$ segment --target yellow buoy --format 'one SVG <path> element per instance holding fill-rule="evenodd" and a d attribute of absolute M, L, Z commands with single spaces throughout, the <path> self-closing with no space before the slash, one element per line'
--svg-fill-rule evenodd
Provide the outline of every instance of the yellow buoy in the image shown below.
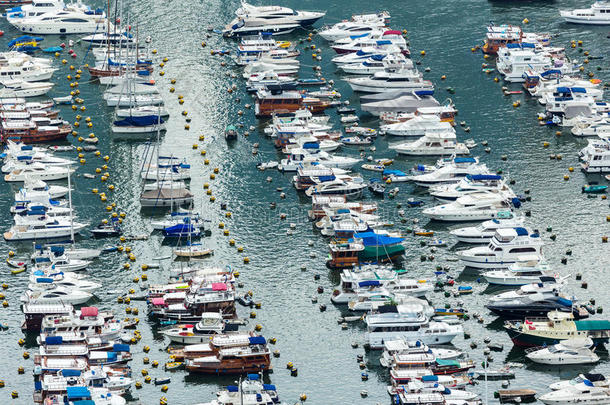
<path fill-rule="evenodd" d="M 426 55 L 426 51 L 425 50 L 421 50 L 423 51 L 420 51 L 420 53 L 422 56 Z"/>

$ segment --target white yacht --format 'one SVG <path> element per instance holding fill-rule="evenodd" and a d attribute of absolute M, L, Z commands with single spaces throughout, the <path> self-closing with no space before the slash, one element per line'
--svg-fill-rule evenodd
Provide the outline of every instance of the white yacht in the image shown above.
<path fill-rule="evenodd" d="M 440 322 L 430 321 L 423 313 L 423 309 L 421 305 L 400 305 L 396 306 L 383 306 L 378 308 L 378 313 L 369 313 L 365 319 L 367 326 L 366 340 L 371 349 L 383 349 L 385 341 L 403 339 L 410 341 L 420 340 L 426 344 L 442 344 L 449 343 L 458 335 L 463 333 L 462 325 L 451 325 L 444 322 Z"/>
<path fill-rule="evenodd" d="M 35 17 L 49 12 L 58 11 L 64 9 L 66 5 L 63 0 L 33 0 L 31 4 L 26 4 L 16 7 L 7 9 L 5 13 L 7 21 Z"/>
<path fill-rule="evenodd" d="M 27 179 L 48 181 L 51 180 L 58 180 L 65 179 L 76 170 L 61 166 L 50 166 L 39 163 L 32 163 L 32 164 L 19 168 L 15 169 L 3 177 L 6 182 L 23 182 Z"/>
<path fill-rule="evenodd" d="M 544 276 L 538 278 L 535 282 L 528 284 L 521 285 L 518 289 L 503 292 L 488 298 L 488 303 L 492 304 L 501 302 L 505 302 L 509 300 L 519 299 L 520 297 L 533 296 L 540 294 L 559 292 L 565 284 L 566 277 L 557 279 L 557 278 L 549 276 Z"/>
<path fill-rule="evenodd" d="M 309 187 L 305 192 L 308 197 L 312 197 L 314 195 L 344 195 L 348 200 L 352 200 L 360 198 L 367 187 L 367 183 L 362 180 L 362 178 L 358 178 L 362 181 L 355 181 L 333 180 Z"/>
<path fill-rule="evenodd" d="M 572 386 L 580 384 L 586 380 L 590 381 L 593 385 L 597 387 L 610 388 L 610 380 L 602 374 L 584 373 L 577 376 L 570 380 L 565 380 L 554 383 L 548 386 L 552 390 L 559 390 L 572 387 Z"/>
<path fill-rule="evenodd" d="M 570 387 L 544 394 L 538 397 L 538 400 L 547 405 L 568 405 L 577 404 L 579 405 L 606 404 L 610 403 L 610 388 L 597 387 L 591 382 L 586 380 L 581 383 Z"/>
<path fill-rule="evenodd" d="M 595 101 L 602 101 L 604 96 L 604 90 L 592 84 L 589 86 L 584 87 L 568 86 L 561 86 L 549 87 L 547 91 L 541 92 L 541 94 L 537 94 L 539 104 L 552 106 L 557 100 L 561 100 L 574 99 L 578 100 L 586 98 L 591 98 Z"/>
<path fill-rule="evenodd" d="M 337 66 L 347 74 L 360 75 L 373 75 L 373 74 L 391 69 L 397 70 L 402 69 L 413 69 L 413 62 L 400 53 L 395 54 L 381 55 L 373 55 L 361 62 L 342 64 Z"/>
<path fill-rule="evenodd" d="M 610 25 L 610 1 L 596 1 L 589 9 L 560 10 L 560 15 L 566 22 L 578 24 L 603 25 Z"/>
<path fill-rule="evenodd" d="M 482 221 L 496 218 L 504 212 L 511 210 L 512 206 L 511 201 L 502 193 L 479 192 L 460 197 L 456 200 L 446 204 L 424 209 L 423 214 L 427 217 L 439 221 L 457 222 L 464 221 Z"/>
<path fill-rule="evenodd" d="M 88 225 L 86 224 L 70 221 L 70 219 L 65 217 L 54 217 L 52 218 L 44 216 L 36 222 L 32 221 L 22 222 L 21 216 L 15 216 L 16 223 L 8 231 L 3 234 L 4 239 L 8 241 L 26 240 L 52 238 L 68 237 L 73 233 L 78 233 Z"/>
<path fill-rule="evenodd" d="M 364 22 L 354 21 L 347 21 L 338 23 L 330 27 L 324 27 L 318 34 L 327 41 L 335 41 L 350 37 L 356 37 L 369 34 L 374 31 L 381 29 L 385 26 L 385 22 L 382 19 Z"/>
<path fill-rule="evenodd" d="M 388 135 L 399 136 L 422 136 L 427 133 L 438 132 L 449 132 L 454 129 L 450 122 L 442 122 L 440 116 L 430 114 L 428 115 L 418 115 L 411 119 L 404 121 L 380 126 L 380 133 L 384 133 Z"/>
<path fill-rule="evenodd" d="M 236 10 L 235 13 L 238 18 L 255 18 L 267 20 L 271 22 L 277 19 L 289 19 L 303 26 L 307 26 L 312 25 L 326 14 L 325 12 L 309 11 L 294 10 L 290 8 L 278 6 L 257 6 L 250 4 L 243 0 L 241 2 L 241 7 Z"/>
<path fill-rule="evenodd" d="M 394 286 L 397 290 L 391 291 L 385 287 L 375 290 L 363 291 L 357 292 L 356 297 L 348 302 L 348 309 L 355 312 L 375 310 L 384 305 L 421 305 L 424 316 L 430 317 L 434 315 L 434 309 L 429 305 L 427 301 L 421 299 L 412 294 L 416 294 L 422 297 L 428 291 L 433 289 L 433 284 L 429 282 L 427 286 L 420 288 L 416 284 L 399 281 Z"/>
<path fill-rule="evenodd" d="M 19 30 L 25 33 L 30 34 L 88 34 L 93 33 L 107 29 L 108 24 L 103 11 L 84 11 L 80 9 L 68 7 L 64 9 L 50 12 L 36 16 L 21 19 L 9 20 L 12 25 Z"/>
<path fill-rule="evenodd" d="M 226 26 L 223 31 L 223 35 L 227 37 L 234 36 L 250 36 L 257 35 L 261 33 L 270 33 L 273 35 L 287 34 L 301 27 L 301 24 L 289 18 L 277 18 L 271 19 L 252 17 L 247 16 L 245 17 L 237 17 Z"/>
<path fill-rule="evenodd" d="M 588 173 L 603 173 L 610 172 L 610 140 L 606 139 L 590 139 L 587 146 L 580 151 L 581 168 Z"/>
<path fill-rule="evenodd" d="M 242 380 L 240 384 L 227 386 L 227 389 L 217 392 L 217 399 L 210 402 L 195 404 L 198 405 L 230 405 L 234 404 L 247 405 L 272 405 L 281 403 L 278 396 L 277 390 L 275 385 L 262 383 L 260 376 L 257 374 L 247 374 L 246 379 Z"/>
<path fill-rule="evenodd" d="M 457 358 L 463 355 L 463 351 L 441 348 L 432 348 L 418 340 L 413 341 L 413 340 L 398 339 L 396 340 L 388 340 L 384 342 L 383 352 L 380 359 L 380 363 L 383 367 L 390 368 L 394 359 L 394 355 L 407 354 L 428 353 L 432 353 L 436 359 L 448 360 Z"/>
<path fill-rule="evenodd" d="M 346 78 L 345 80 L 354 91 L 371 93 L 375 93 L 399 90 L 417 92 L 433 92 L 434 88 L 434 84 L 430 81 L 423 79 L 421 73 L 413 69 L 405 68 L 378 71 L 369 77 L 362 77 Z"/>
<path fill-rule="evenodd" d="M 457 142 L 455 131 L 453 130 L 439 133 L 435 132 L 431 133 L 426 132 L 424 136 L 412 142 L 408 142 L 391 145 L 388 147 L 394 150 L 399 154 L 417 156 L 439 156 L 462 155 L 468 155 L 471 151 L 462 143 Z"/>
<path fill-rule="evenodd" d="M 75 163 L 74 161 L 54 156 L 46 152 L 37 152 L 31 155 L 10 157 L 5 160 L 0 172 L 4 173 L 9 173 L 15 170 L 24 168 L 34 163 L 37 163 L 48 166 L 66 166 Z"/>
<path fill-rule="evenodd" d="M 77 290 L 92 293 L 103 285 L 81 278 L 73 277 L 71 273 L 63 273 L 59 272 L 49 276 L 50 277 L 39 277 L 31 276 L 28 286 L 29 290 L 34 291 L 38 291 L 54 289 L 56 287 L 67 289 Z"/>
<path fill-rule="evenodd" d="M 542 260 L 536 255 L 533 256 L 525 255 L 517 258 L 516 262 L 508 266 L 508 270 L 492 270 L 482 274 L 488 283 L 507 286 L 516 286 L 525 285 L 538 282 L 545 277 L 555 277 L 551 267 L 546 261 Z"/>
<path fill-rule="evenodd" d="M 341 281 L 338 289 L 334 290 L 330 300 L 336 304 L 346 304 L 351 300 L 355 299 L 357 295 L 357 291 L 374 288 L 381 287 L 390 282 L 398 279 L 399 273 L 392 270 L 380 270 L 370 271 L 372 270 L 359 271 L 344 269 L 340 275 Z"/>
<path fill-rule="evenodd" d="M 486 174 L 468 174 L 457 183 L 431 186 L 428 190 L 429 194 L 438 200 L 447 202 L 457 200 L 457 198 L 470 194 L 483 191 L 496 192 L 501 192 L 513 197 L 517 197 L 500 175 Z"/>
<path fill-rule="evenodd" d="M 530 360 L 536 363 L 552 365 L 577 365 L 597 363 L 600 359 L 598 355 L 594 352 L 595 348 L 591 349 L 594 345 L 592 339 L 588 338 L 577 338 L 562 340 L 561 342 L 554 345 L 527 352 L 526 357 Z"/>
<path fill-rule="evenodd" d="M 494 235 L 497 229 L 504 228 L 509 228 L 522 227 L 524 224 L 524 216 L 516 216 L 510 211 L 501 211 L 496 216 L 496 218 L 485 221 L 478 225 L 473 227 L 467 227 L 451 230 L 450 234 L 456 237 L 459 242 L 478 244 L 488 243 Z"/>
<path fill-rule="evenodd" d="M 393 55 L 402 54 L 401 49 L 396 46 L 391 45 L 389 46 L 376 46 L 366 47 L 356 52 L 338 55 L 332 58 L 332 62 L 336 64 L 339 67 L 350 64 L 361 63 L 372 57 L 380 58 L 389 55 Z"/>
<path fill-rule="evenodd" d="M 32 82 L 45 81 L 49 80 L 57 69 L 46 64 L 42 64 L 29 61 L 23 61 L 23 60 L 15 62 L 12 60 L 0 59 L 0 82 L 8 81 L 21 80 Z"/>
<path fill-rule="evenodd" d="M 41 82 L 43 81 L 33 82 L 25 81 L 22 79 L 17 79 L 13 80 L 3 80 L 2 83 L 5 87 L 0 90 L 0 97 L 21 97 L 25 98 L 42 96 L 46 94 L 54 87 L 54 83 L 50 82 Z"/>
<path fill-rule="evenodd" d="M 68 188 L 64 186 L 53 185 L 49 185 L 45 182 L 41 180 L 26 179 L 22 188 L 25 194 L 32 193 L 40 193 L 44 192 L 49 194 L 49 198 L 55 199 L 63 197 L 69 192 Z"/>
<path fill-rule="evenodd" d="M 32 302 L 43 303 L 52 303 L 59 302 L 68 303 L 74 305 L 80 305 L 85 303 L 90 300 L 93 296 L 91 293 L 70 288 L 55 286 L 55 287 L 39 290 L 31 291 L 33 290 L 28 290 L 20 297 L 20 301 L 24 303 Z"/>
<path fill-rule="evenodd" d="M 610 118 L 605 118 L 603 119 L 586 123 L 580 123 L 575 125 L 571 128 L 571 132 L 574 136 L 581 137 L 589 137 L 610 138 Z"/>
<path fill-rule="evenodd" d="M 382 33 L 381 37 L 377 37 L 374 35 L 366 35 L 352 39 L 351 41 L 344 41 L 338 40 L 343 43 L 337 43 L 331 44 L 331 48 L 335 50 L 339 54 L 356 52 L 362 49 L 374 46 L 396 46 L 400 48 L 401 52 L 405 55 L 409 55 L 409 48 L 407 44 L 406 39 L 402 36 L 402 32 L 394 30 L 389 30 Z"/>
<path fill-rule="evenodd" d="M 409 180 L 421 187 L 428 187 L 446 184 L 458 183 L 464 178 L 469 175 L 488 175 L 490 174 L 489 170 L 485 164 L 480 164 L 477 158 L 465 157 L 455 157 L 448 163 L 434 171 L 433 172 L 414 176 L 409 176 Z"/>
<path fill-rule="evenodd" d="M 475 247 L 457 252 L 457 256 L 465 266 L 476 268 L 506 268 L 517 261 L 521 257 L 525 255 L 535 256 L 542 261 L 542 247 L 544 244 L 538 233 L 534 233 L 523 227 L 507 228 L 498 229 L 488 246 Z"/>
<path fill-rule="evenodd" d="M 281 171 L 296 171 L 301 165 L 313 162 L 317 162 L 328 168 L 350 169 L 361 160 L 359 159 L 329 154 L 323 151 L 312 151 L 312 153 L 305 149 L 300 148 L 296 148 L 291 150 L 290 156 L 286 159 L 282 159 L 278 168 Z"/>

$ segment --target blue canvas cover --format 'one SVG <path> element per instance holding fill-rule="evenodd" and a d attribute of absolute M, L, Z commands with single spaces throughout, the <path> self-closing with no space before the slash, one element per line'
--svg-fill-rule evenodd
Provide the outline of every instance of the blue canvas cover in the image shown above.
<path fill-rule="evenodd" d="M 138 127 L 149 126 L 154 125 L 159 123 L 162 124 L 164 123 L 163 119 L 156 115 L 146 115 L 148 116 L 136 117 L 128 117 L 121 120 L 114 121 L 113 125 L 121 127 L 134 126 Z"/>

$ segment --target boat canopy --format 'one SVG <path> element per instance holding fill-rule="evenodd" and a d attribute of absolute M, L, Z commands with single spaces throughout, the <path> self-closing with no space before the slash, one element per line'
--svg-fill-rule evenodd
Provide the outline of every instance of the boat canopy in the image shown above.
<path fill-rule="evenodd" d="M 165 122 L 159 116 L 155 115 L 146 115 L 148 116 L 134 117 L 128 117 L 121 120 L 114 121 L 113 125 L 120 127 L 134 126 L 139 127 L 148 126 L 158 124 L 162 124 Z"/>
<path fill-rule="evenodd" d="M 248 381 L 249 380 L 254 381 L 258 381 L 260 378 L 261 377 L 257 374 L 251 373 L 252 374 L 247 374 Z"/>
<path fill-rule="evenodd" d="M 81 371 L 80 370 L 70 369 L 63 369 L 62 368 L 61 373 L 64 377 L 77 377 L 81 375 Z"/>
<path fill-rule="evenodd" d="M 582 321 L 574 321 L 577 331 L 606 330 L 610 330 L 610 320 L 584 320 Z"/>
<path fill-rule="evenodd" d="M 50 283 L 48 284 L 53 283 L 54 280 L 52 278 L 40 277 L 38 278 L 36 278 L 36 283 L 45 284 Z"/>
<path fill-rule="evenodd" d="M 383 306 L 379 306 L 378 309 L 379 313 L 398 313 L 398 309 L 396 305 L 381 305 Z"/>
<path fill-rule="evenodd" d="M 562 73 L 560 70 L 552 69 L 550 70 L 545 71 L 540 74 L 541 77 L 546 77 L 552 75 L 559 74 L 557 75 L 562 75 Z"/>
<path fill-rule="evenodd" d="M 567 307 L 571 307 L 573 303 L 572 302 L 571 300 L 561 297 L 560 296 L 557 302 L 562 305 Z"/>
<path fill-rule="evenodd" d="M 426 376 L 422 376 L 421 381 L 424 382 L 434 382 L 438 381 L 438 376 L 434 375 L 428 375 Z"/>
<path fill-rule="evenodd" d="M 378 54 L 374 54 L 376 55 L 372 55 L 370 58 L 376 61 L 382 61 L 385 57 L 387 55 Z"/>
<path fill-rule="evenodd" d="M 457 157 L 453 159 L 454 163 L 476 163 L 476 158 L 470 157 Z"/>
<path fill-rule="evenodd" d="M 263 384 L 263 389 L 267 391 L 275 391 L 277 390 L 275 385 L 271 384 Z"/>
<path fill-rule="evenodd" d="M 377 43 L 375 44 L 380 45 L 389 45 L 393 43 L 389 40 L 379 40 L 375 42 Z"/>
<path fill-rule="evenodd" d="M 130 346 L 127 344 L 118 344 L 118 343 L 113 345 L 113 351 L 116 352 L 125 352 L 129 353 L 130 351 Z"/>
<path fill-rule="evenodd" d="M 239 387 L 234 385 L 228 385 L 227 387 L 227 391 L 230 392 L 237 392 L 239 391 Z"/>
<path fill-rule="evenodd" d="M 471 179 L 476 181 L 479 180 L 479 181 L 484 180 L 501 180 L 502 178 L 502 176 L 498 175 L 485 175 L 481 174 L 479 175 L 467 175 L 467 177 Z"/>
<path fill-rule="evenodd" d="M 227 289 L 227 285 L 224 283 L 212 283 L 212 290 L 215 291 L 226 291 Z"/>
<path fill-rule="evenodd" d="M 72 387 L 69 386 L 65 388 L 67 392 L 67 397 L 70 401 L 70 399 L 85 398 L 91 398 L 91 394 L 88 388 L 86 387 Z"/>
<path fill-rule="evenodd" d="M 97 307 L 84 307 L 82 308 L 81 309 L 81 316 L 86 317 L 84 316 L 91 317 L 97 317 L 99 312 Z"/>
<path fill-rule="evenodd" d="M 397 30 L 388 30 L 383 33 L 384 37 L 386 35 L 402 35 L 402 32 Z"/>
<path fill-rule="evenodd" d="M 47 336 L 45 339 L 45 344 L 48 345 L 59 345 L 63 343 L 63 337 L 61 336 Z"/>
<path fill-rule="evenodd" d="M 585 373 L 584 376 L 587 380 L 595 382 L 600 381 L 605 381 L 606 379 L 604 375 L 603 374 Z"/>
<path fill-rule="evenodd" d="M 592 387 L 595 385 L 592 382 L 586 379 L 584 381 L 583 379 L 583 383 L 587 386 Z"/>
<path fill-rule="evenodd" d="M 377 286 L 381 286 L 381 283 L 377 280 L 367 280 L 365 281 L 359 282 L 358 285 L 360 287 L 366 287 Z"/>
<path fill-rule="evenodd" d="M 460 366 L 460 362 L 455 360 L 445 359 L 436 359 L 436 363 L 440 366 Z"/>
<path fill-rule="evenodd" d="M 164 298 L 157 297 L 159 298 L 153 298 L 151 301 L 152 305 L 164 305 L 165 303 L 165 302 Z"/>
<path fill-rule="evenodd" d="M 249 340 L 249 344 L 252 345 L 262 345 L 266 344 L 266 339 L 262 336 L 253 336 L 248 338 Z"/>
<path fill-rule="evenodd" d="M 382 173 L 384 176 L 388 175 L 405 176 L 407 175 L 403 172 L 399 170 L 393 169 L 384 169 L 383 173 Z"/>
<path fill-rule="evenodd" d="M 527 236 L 529 234 L 527 230 L 528 229 L 526 229 L 522 227 L 516 227 L 518 228 L 514 228 L 517 235 L 518 236 Z"/>
<path fill-rule="evenodd" d="M 559 93 L 586 93 L 587 91 L 585 88 L 581 87 L 557 87 L 556 91 Z"/>
<path fill-rule="evenodd" d="M 507 48 L 512 49 L 517 49 L 522 48 L 520 49 L 529 48 L 535 48 L 535 44 L 531 43 L 507 43 L 506 46 Z"/>
<path fill-rule="evenodd" d="M 369 33 L 362 33 L 364 34 L 352 35 L 351 34 L 350 39 L 356 39 L 365 37 L 369 36 Z"/>
<path fill-rule="evenodd" d="M 354 239 L 361 239 L 364 246 L 381 246 L 395 244 L 402 242 L 404 238 L 394 237 L 390 237 L 382 235 L 377 234 L 374 232 L 365 232 L 361 233 L 355 233 L 354 238 L 349 240 L 350 242 L 354 242 Z"/>

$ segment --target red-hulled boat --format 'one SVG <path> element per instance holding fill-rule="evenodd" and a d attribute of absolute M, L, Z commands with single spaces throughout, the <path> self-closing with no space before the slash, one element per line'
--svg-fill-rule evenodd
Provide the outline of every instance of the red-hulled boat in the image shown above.
<path fill-rule="evenodd" d="M 72 127 L 66 124 L 58 126 L 37 126 L 33 121 L 27 120 L 21 120 L 19 121 L 3 121 L 0 131 L 0 135 L 3 142 L 10 140 L 27 144 L 42 143 L 65 140 L 68 134 L 72 132 Z"/>

